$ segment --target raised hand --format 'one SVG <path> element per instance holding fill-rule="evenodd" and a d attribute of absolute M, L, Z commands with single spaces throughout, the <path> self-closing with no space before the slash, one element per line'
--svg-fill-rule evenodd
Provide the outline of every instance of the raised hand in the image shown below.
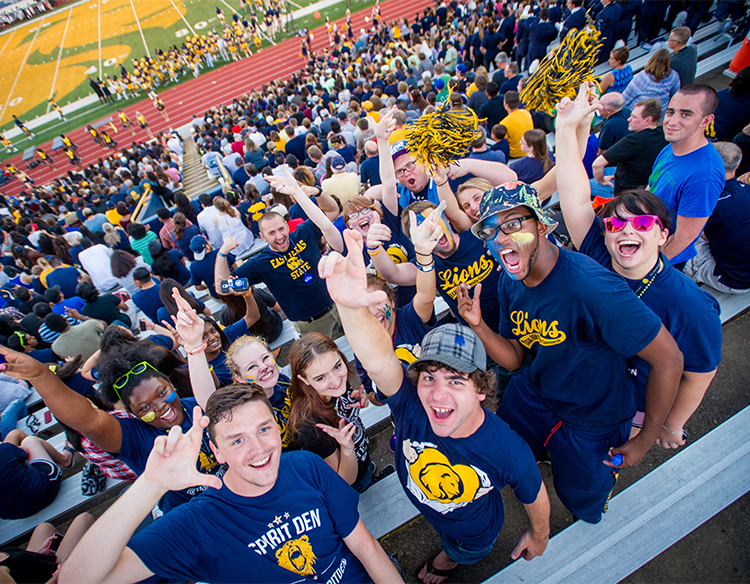
<path fill-rule="evenodd" d="M 172 296 L 176 303 L 178 310 L 177 314 L 173 318 L 175 325 L 174 329 L 181 340 L 182 345 L 189 351 L 201 346 L 204 332 L 204 322 L 198 315 L 185 298 L 183 298 L 177 288 L 173 288 L 172 292 Z"/>
<path fill-rule="evenodd" d="M 461 165 L 461 159 L 450 164 L 446 170 L 446 178 L 451 179 L 455 179 L 460 178 L 464 176 L 470 172 L 466 165 Z"/>
<path fill-rule="evenodd" d="M 340 419 L 338 428 L 323 424 L 316 424 L 317 427 L 336 440 L 339 445 L 342 452 L 352 452 L 354 449 L 353 437 L 356 427 L 353 423 L 346 423 L 345 419 Z"/>
<path fill-rule="evenodd" d="M 381 113 L 379 121 L 375 123 L 373 128 L 375 135 L 378 140 L 388 140 L 388 139 L 395 128 L 396 123 L 393 117 L 396 110 L 397 112 L 397 108 L 395 105 L 390 109 L 385 114 Z"/>
<path fill-rule="evenodd" d="M 237 247 L 238 247 L 239 243 L 235 238 L 229 238 L 225 239 L 219 250 L 219 253 L 227 254 Z"/>
<path fill-rule="evenodd" d="M 593 86 L 590 82 L 584 82 L 579 89 L 577 97 L 573 100 L 567 97 L 563 98 L 556 106 L 556 110 L 557 114 L 555 124 L 558 131 L 567 128 L 575 128 L 585 119 L 601 108 L 598 99 L 592 90 Z"/>
<path fill-rule="evenodd" d="M 345 407 L 352 408 L 357 408 L 362 409 L 366 408 L 370 404 L 369 399 L 366 392 L 361 386 L 358 390 L 351 391 L 350 396 L 358 402 Z"/>
<path fill-rule="evenodd" d="M 372 223 L 367 233 L 365 245 L 369 248 L 374 248 L 390 241 L 392 236 L 392 232 L 388 226 L 381 223 Z"/>
<path fill-rule="evenodd" d="M 442 226 L 439 222 L 442 218 L 442 214 L 446 206 L 445 201 L 441 201 L 438 207 L 433 210 L 419 225 L 414 211 L 409 211 L 410 231 L 410 236 L 415 252 L 421 255 L 431 255 L 437 243 L 445 233 Z"/>
<path fill-rule="evenodd" d="M 273 188 L 282 193 L 292 196 L 303 192 L 298 182 L 288 170 L 287 168 L 282 168 L 285 176 L 270 176 L 264 177 Z"/>
<path fill-rule="evenodd" d="M 476 285 L 473 299 L 470 297 L 469 288 L 464 282 L 459 287 L 457 293 L 457 298 L 459 315 L 468 323 L 470 327 L 478 327 L 482 320 L 480 297 L 482 287 L 481 283 Z"/>
<path fill-rule="evenodd" d="M 332 252 L 322 257 L 318 265 L 319 274 L 321 278 L 326 280 L 327 287 L 332 300 L 340 307 L 352 309 L 365 308 L 373 304 L 384 302 L 387 298 L 385 292 L 381 291 L 367 292 L 367 274 L 362 253 L 363 246 L 361 233 L 346 229 L 343 234 L 345 243 L 348 251 L 346 258 L 337 252 Z"/>
<path fill-rule="evenodd" d="M 46 375 L 52 375 L 48 367 L 31 357 L 22 353 L 16 352 L 6 347 L 0 345 L 0 354 L 4 357 L 6 362 L 0 364 L 0 372 L 5 373 L 17 379 L 28 381 L 32 383 L 37 380 Z"/>
<path fill-rule="evenodd" d="M 147 480 L 160 486 L 165 490 L 180 490 L 195 486 L 206 486 L 220 489 L 223 483 L 217 476 L 198 472 L 196 465 L 203 438 L 203 430 L 209 423 L 208 417 L 204 416 L 200 408 L 196 405 L 193 410 L 193 424 L 190 430 L 184 434 L 179 426 L 172 427 L 167 436 L 161 436 L 157 437 L 142 476 Z"/>

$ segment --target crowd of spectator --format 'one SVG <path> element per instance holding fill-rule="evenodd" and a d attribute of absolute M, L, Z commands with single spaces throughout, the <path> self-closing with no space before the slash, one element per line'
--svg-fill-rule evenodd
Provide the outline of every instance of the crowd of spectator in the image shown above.
<path fill-rule="evenodd" d="M 398 569 L 359 519 L 356 496 L 396 470 L 406 496 L 440 535 L 441 552 L 426 561 L 418 577 L 427 584 L 442 584 L 459 565 L 477 563 L 490 552 L 503 524 L 501 489 L 510 484 L 531 525 L 511 554 L 528 560 L 544 552 L 549 536 L 549 498 L 536 462 L 550 461 L 557 495 L 574 518 L 598 524 L 615 485 L 618 469 L 636 465 L 652 446 L 679 449 L 721 359 L 722 330 L 718 304 L 698 283 L 732 295 L 750 292 L 750 231 L 750 186 L 739 176 L 748 166 L 750 68 L 743 69 L 723 92 L 695 81 L 697 54 L 689 39 L 706 16 L 698 2 L 685 2 L 686 14 L 665 10 L 666 47 L 655 47 L 643 71 L 633 72 L 626 45 L 632 30 L 650 44 L 662 29 L 650 20 L 654 1 L 491 4 L 452 1 L 389 25 L 373 10 L 373 27 L 348 43 L 342 38 L 287 80 L 275 81 L 193 118 L 190 129 L 207 177 L 220 179 L 221 188 L 190 201 L 179 189 L 186 142 L 171 131 L 3 202 L 0 288 L 0 402 L 8 457 L 19 468 L 0 482 L 35 484 L 34 505 L 0 496 L 0 518 L 26 517 L 56 494 L 61 470 L 77 451 L 103 474 L 136 481 L 88 531 L 60 573 L 61 581 L 159 577 L 209 581 L 286 581 L 309 577 L 350 581 L 399 581 Z M 524 82 L 553 40 L 585 25 L 587 16 L 600 28 L 604 42 L 599 62 L 610 62 L 598 97 L 589 83 L 550 112 L 528 111 L 520 98 Z M 472 109 L 482 121 L 465 156 L 447 168 L 423 168 L 407 146 L 411 122 L 443 106 Z M 30 382 L 75 443 L 62 453 L 15 432 Z M 376 469 L 360 409 L 388 405 L 394 421 L 394 464 Z M 287 320 L 299 335 L 283 358 L 276 343 Z M 134 214 L 144 191 L 159 202 L 153 219 Z M 334 339 L 343 335 L 357 358 L 351 365 Z M 165 516 L 141 526 L 156 504 Z M 438 295 L 449 311 L 435 311 Z"/>

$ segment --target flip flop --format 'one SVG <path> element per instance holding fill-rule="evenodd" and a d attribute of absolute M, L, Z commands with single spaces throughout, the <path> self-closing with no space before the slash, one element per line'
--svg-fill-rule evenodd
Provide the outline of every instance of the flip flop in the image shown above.
<path fill-rule="evenodd" d="M 452 568 L 443 570 L 441 569 L 435 568 L 433 563 L 437 556 L 437 555 L 429 560 L 426 565 L 427 570 L 425 576 L 430 575 L 435 576 L 439 578 L 449 578 L 458 567 L 458 564 Z"/>
<path fill-rule="evenodd" d="M 71 467 L 72 469 L 75 464 L 75 456 L 76 452 L 74 448 L 68 444 L 65 444 L 67 445 L 63 448 L 63 452 L 70 452 L 71 454 L 71 463 L 67 466 L 63 467 L 66 469 L 70 469 Z"/>

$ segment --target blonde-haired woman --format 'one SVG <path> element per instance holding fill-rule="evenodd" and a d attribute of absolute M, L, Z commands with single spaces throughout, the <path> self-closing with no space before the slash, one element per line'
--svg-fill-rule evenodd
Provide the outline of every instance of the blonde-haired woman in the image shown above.
<path fill-rule="evenodd" d="M 228 201 L 222 197 L 216 197 L 214 200 L 214 206 L 220 213 L 212 218 L 213 222 L 221 233 L 224 241 L 230 238 L 234 238 L 238 243 L 238 247 L 233 250 L 234 256 L 239 256 L 250 248 L 254 241 L 254 235 L 242 222 L 238 211 L 230 205 Z"/>
<path fill-rule="evenodd" d="M 632 109 L 633 105 L 642 99 L 651 98 L 659 99 L 662 109 L 662 118 L 664 117 L 669 101 L 680 89 L 680 78 L 676 71 L 672 70 L 670 66 L 670 55 L 668 49 L 658 49 L 646 64 L 644 70 L 635 75 L 623 93 L 624 106 Z"/>

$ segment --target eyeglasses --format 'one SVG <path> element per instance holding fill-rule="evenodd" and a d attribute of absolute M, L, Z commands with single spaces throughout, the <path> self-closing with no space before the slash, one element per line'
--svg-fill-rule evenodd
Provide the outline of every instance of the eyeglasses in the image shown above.
<path fill-rule="evenodd" d="M 515 218 L 503 222 L 496 226 L 487 226 L 477 231 L 477 234 L 482 241 L 487 242 L 492 241 L 497 235 L 498 230 L 507 235 L 510 235 L 521 230 L 523 221 L 534 218 L 534 214 Z"/>
<path fill-rule="evenodd" d="M 663 230 L 663 224 L 657 215 L 638 215 L 633 217 L 625 218 L 614 216 L 608 217 L 603 220 L 606 232 L 614 233 L 622 231 L 629 222 L 636 231 L 645 232 L 650 231 L 657 223 Z"/>
<path fill-rule="evenodd" d="M 404 167 L 400 169 L 395 171 L 396 178 L 402 178 L 406 173 L 414 170 L 417 164 L 413 161 L 409 161 Z"/>
<path fill-rule="evenodd" d="M 118 391 L 126 386 L 131 375 L 138 375 L 142 374 L 150 368 L 158 372 L 158 370 L 149 363 L 144 361 L 137 364 L 129 371 L 125 374 L 121 376 L 112 384 L 119 399 L 122 399 Z"/>
<path fill-rule="evenodd" d="M 362 210 L 349 214 L 349 219 L 351 220 L 355 220 L 362 216 L 362 217 L 371 215 L 373 213 L 373 209 L 369 208 L 363 208 Z"/>

